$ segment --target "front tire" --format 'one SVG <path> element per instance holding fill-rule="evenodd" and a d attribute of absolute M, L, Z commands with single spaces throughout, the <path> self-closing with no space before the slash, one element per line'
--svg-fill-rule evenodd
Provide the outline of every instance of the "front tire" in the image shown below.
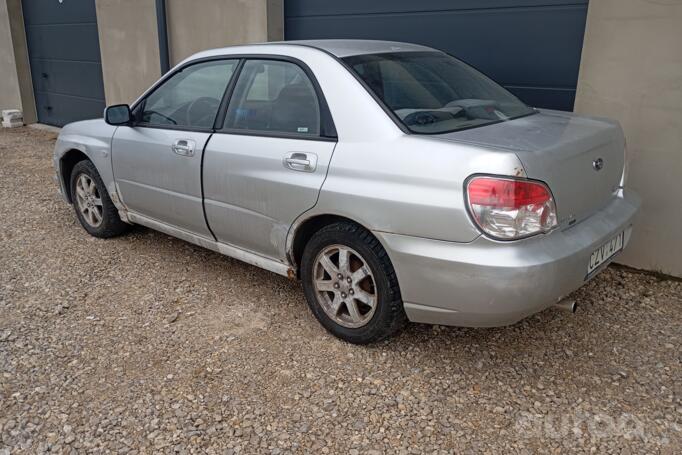
<path fill-rule="evenodd" d="M 82 226 L 90 235 L 101 238 L 110 238 L 123 234 L 131 227 L 122 221 L 118 215 L 118 211 L 111 200 L 104 184 L 100 176 L 92 162 L 85 160 L 77 163 L 72 170 L 70 183 L 71 199 L 78 219 Z"/>
<path fill-rule="evenodd" d="M 403 327 L 407 319 L 404 310 L 396 274 L 388 256 L 378 240 L 367 230 L 351 222 L 338 222 L 325 227 L 315 233 L 305 247 L 301 263 L 301 274 L 305 295 L 310 309 L 321 324 L 332 334 L 348 342 L 356 344 L 367 344 L 379 341 L 394 334 Z"/>

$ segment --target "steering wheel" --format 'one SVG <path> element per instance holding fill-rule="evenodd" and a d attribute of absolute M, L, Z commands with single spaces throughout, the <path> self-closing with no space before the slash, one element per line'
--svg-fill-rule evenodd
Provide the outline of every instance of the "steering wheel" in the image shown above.
<path fill-rule="evenodd" d="M 204 121 L 210 122 L 213 118 L 219 107 L 220 101 L 210 97 L 200 97 L 190 103 L 186 111 L 186 124 L 189 126 L 211 126 L 213 125 L 204 125 Z"/>
<path fill-rule="evenodd" d="M 170 117 L 164 114 L 157 111 L 151 110 L 145 110 L 144 113 L 146 115 L 156 115 L 161 117 L 167 120 L 172 124 L 177 125 L 177 121 Z"/>

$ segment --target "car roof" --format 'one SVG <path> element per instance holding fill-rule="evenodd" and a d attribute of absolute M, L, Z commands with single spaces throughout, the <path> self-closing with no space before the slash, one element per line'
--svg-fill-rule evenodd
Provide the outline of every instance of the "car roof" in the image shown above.
<path fill-rule="evenodd" d="M 391 41 L 348 39 L 330 39 L 326 40 L 309 40 L 287 41 L 278 44 L 302 45 L 312 47 L 326 51 L 340 58 L 355 55 L 395 52 L 424 51 L 433 51 L 434 49 L 428 47 L 410 43 Z"/>
<path fill-rule="evenodd" d="M 434 51 L 434 49 L 428 47 L 415 44 L 391 41 L 348 39 L 325 39 L 323 40 L 300 40 L 284 41 L 242 45 L 228 47 L 208 50 L 195 55 L 191 59 L 197 56 L 206 57 L 216 55 L 223 55 L 234 51 L 238 48 L 246 50 L 250 47 L 255 46 L 261 49 L 270 46 L 304 46 L 319 49 L 340 58 L 356 55 L 396 52 L 423 51 Z"/>

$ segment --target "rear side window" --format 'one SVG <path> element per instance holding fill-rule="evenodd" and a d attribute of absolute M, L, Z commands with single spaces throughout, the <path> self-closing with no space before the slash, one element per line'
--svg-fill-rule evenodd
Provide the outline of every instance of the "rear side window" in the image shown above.
<path fill-rule="evenodd" d="M 154 126 L 210 128 L 212 127 L 227 85 L 236 68 L 238 60 L 224 60 L 208 62 L 192 65 L 173 75 L 146 98 L 140 114 L 140 123 L 147 125 Z"/>
<path fill-rule="evenodd" d="M 315 136 L 320 136 L 320 104 L 314 87 L 304 70 L 294 63 L 272 60 L 249 60 L 244 64 L 230 101 L 223 129 L 232 130 L 245 130 L 257 132 L 284 133 Z"/>

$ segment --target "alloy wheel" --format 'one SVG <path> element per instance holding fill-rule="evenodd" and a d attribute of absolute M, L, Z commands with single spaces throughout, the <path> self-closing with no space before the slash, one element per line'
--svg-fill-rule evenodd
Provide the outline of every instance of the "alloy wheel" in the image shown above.
<path fill-rule="evenodd" d="M 376 310 L 378 299 L 375 281 L 371 271 L 363 257 L 356 251 L 344 245 L 330 245 L 325 248 L 317 255 L 314 265 L 314 286 L 318 302 L 327 315 L 336 323 L 346 328 L 358 328 L 367 324 L 372 318 Z"/>
<path fill-rule="evenodd" d="M 102 223 L 103 217 L 103 204 L 96 185 L 93 179 L 88 175 L 83 173 L 78 176 L 76 183 L 76 192 L 78 208 L 87 224 L 94 228 L 98 227 Z"/>

